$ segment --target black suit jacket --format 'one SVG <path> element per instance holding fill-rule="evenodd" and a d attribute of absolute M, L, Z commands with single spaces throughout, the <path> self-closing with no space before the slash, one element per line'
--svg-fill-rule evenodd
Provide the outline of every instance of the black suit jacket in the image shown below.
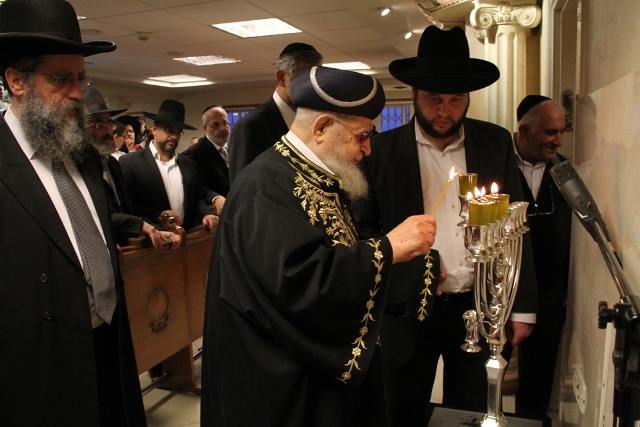
<path fill-rule="evenodd" d="M 424 209 L 414 123 L 415 118 L 405 125 L 372 137 L 372 153 L 365 161 L 365 167 L 370 183 L 370 193 L 368 199 L 354 204 L 356 226 L 363 237 L 385 234 L 410 216 L 424 213 Z M 510 201 L 524 200 L 518 169 L 515 158 L 511 136 L 507 130 L 491 123 L 464 118 L 466 171 L 478 173 L 479 185 L 487 186 L 495 181 L 503 192 L 510 194 Z M 417 308 L 417 295 L 422 286 L 423 261 L 420 257 L 410 262 L 395 265 L 388 311 L 405 316 L 415 316 Z M 530 240 L 526 235 L 525 241 L 519 291 L 514 306 L 513 312 L 535 313 L 537 309 L 536 284 Z"/>
<path fill-rule="evenodd" d="M 208 140 L 206 136 L 202 136 L 197 143 L 191 146 L 181 154 L 192 159 L 198 167 L 200 175 L 203 180 L 205 187 L 216 194 L 226 197 L 230 188 L 229 179 L 229 169 L 227 165 L 217 149 L 214 147 L 213 143 Z"/>
<path fill-rule="evenodd" d="M 524 175 L 519 171 L 525 198 L 529 202 L 528 213 L 528 219 L 532 240 L 538 284 L 538 294 L 539 304 L 562 308 L 565 301 L 568 283 L 570 254 L 572 211 L 559 191 L 549 173 L 549 169 L 553 166 L 552 162 L 547 162 L 538 194 L 538 199 L 534 200 L 533 195 Z M 563 156 L 557 155 L 562 160 L 566 160 Z"/>
<path fill-rule="evenodd" d="M 132 202 L 133 214 L 142 217 L 146 222 L 157 224 L 160 213 L 171 208 L 161 175 L 150 149 L 124 155 L 119 160 L 126 186 Z M 189 229 L 199 224 L 202 217 L 206 214 L 211 212 L 204 199 L 204 189 L 195 164 L 192 160 L 184 156 L 178 155 L 176 162 L 181 172 L 184 195 L 183 202 L 184 215 L 182 227 Z"/>
<path fill-rule="evenodd" d="M 42 425 L 99 426 L 98 395 L 91 317 L 84 274 L 68 235 L 45 188 L 2 117 L 0 117 L 0 257 L 2 264 L 0 275 L 0 365 L 8 368 L 0 371 L 0 411 L 4 425 Z M 123 288 L 99 159 L 88 151 L 74 158 L 94 203 L 110 254 L 116 281 L 118 333 L 118 345 L 109 356 L 120 363 L 122 391 L 127 415 L 132 426 L 146 425 L 128 320 Z"/>
<path fill-rule="evenodd" d="M 245 117 L 237 122 L 234 126 L 231 133 L 229 145 L 230 149 L 229 169 L 230 183 L 232 184 L 242 169 L 250 163 L 261 153 L 276 143 L 280 137 L 288 132 L 288 127 L 275 102 L 271 96 L 268 101 L 258 107 Z"/>

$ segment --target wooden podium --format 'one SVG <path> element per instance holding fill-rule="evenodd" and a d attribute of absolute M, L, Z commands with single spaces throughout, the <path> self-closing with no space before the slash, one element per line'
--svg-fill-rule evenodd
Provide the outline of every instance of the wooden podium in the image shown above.
<path fill-rule="evenodd" d="M 163 385 L 169 388 L 185 389 L 197 392 L 194 369 L 192 343 L 203 335 L 205 293 L 209 263 L 213 246 L 214 233 L 209 233 L 203 230 L 198 230 L 187 234 L 183 246 L 177 249 L 166 249 L 140 248 L 121 252 L 120 259 L 135 355 L 139 374 L 162 362 L 163 370 L 167 375 Z"/>

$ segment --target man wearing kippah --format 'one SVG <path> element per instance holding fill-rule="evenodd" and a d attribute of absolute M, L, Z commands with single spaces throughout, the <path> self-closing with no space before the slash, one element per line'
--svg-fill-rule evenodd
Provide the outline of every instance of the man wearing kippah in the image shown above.
<path fill-rule="evenodd" d="M 562 145 L 562 135 L 565 129 L 565 111 L 561 105 L 547 97 L 539 95 L 527 95 L 517 107 L 518 132 L 515 136 L 515 145 L 525 199 L 529 204 L 527 215 L 532 239 L 538 283 L 538 310 L 535 328 L 530 337 L 520 345 L 518 353 L 518 388 L 516 396 L 516 413 L 521 416 L 545 420 L 546 425 L 551 425 L 547 413 L 551 395 L 557 355 L 565 316 L 570 254 L 571 209 L 555 185 L 549 172 L 555 158 L 565 160 L 557 151 Z"/>
<path fill-rule="evenodd" d="M 436 235 L 433 217 L 425 215 L 412 216 L 385 235 L 359 241 L 349 208 L 350 201 L 365 196 L 368 185 L 357 164 L 370 152 L 369 139 L 373 131 L 372 121 L 382 110 L 386 97 L 377 79 L 353 72 L 316 66 L 298 73 L 291 82 L 291 96 L 298 108 L 290 131 L 248 165 L 232 186 L 222 213 L 209 273 L 205 321 L 202 381 L 202 426 L 348 427 L 385 425 L 385 406 L 377 354 L 380 330 L 388 291 L 388 280 L 394 265 L 427 253 Z"/>
<path fill-rule="evenodd" d="M 110 211 L 101 174 L 102 166 L 94 149 L 88 147 L 82 101 L 87 81 L 84 57 L 113 51 L 117 46 L 107 41 L 83 42 L 75 10 L 65 0 L 7 0 L 0 4 L 0 72 L 11 99 L 11 106 L 0 118 L 0 251 L 2 262 L 0 270 L 0 386 L 0 423 L 4 426 L 142 426 L 146 425 Z"/>
<path fill-rule="evenodd" d="M 288 132 L 295 115 L 295 106 L 291 99 L 290 88 L 290 82 L 296 71 L 322 64 L 322 56 L 313 46 L 303 43 L 291 43 L 284 48 L 277 61 L 275 74 L 277 85 L 272 97 L 234 125 L 229 142 L 229 180 L 231 185 L 240 172 L 244 168 L 262 152 L 273 145 L 283 135 Z"/>
<path fill-rule="evenodd" d="M 432 210 L 452 167 L 459 173 L 477 173 L 479 186 L 489 187 L 495 181 L 501 192 L 510 194 L 512 201 L 524 199 L 510 135 L 507 130 L 493 124 L 466 117 L 471 92 L 490 85 L 499 78 L 499 71 L 492 63 L 469 57 L 469 47 L 463 30 L 459 27 L 445 32 L 431 25 L 425 29 L 419 44 L 417 57 L 395 60 L 388 65 L 391 75 L 412 87 L 415 115 L 408 124 L 376 136 L 372 139 L 372 153 L 365 163 L 372 189 L 368 202 L 357 209 L 356 222 L 362 237 L 384 233 L 396 226 L 403 217 Z M 463 234 L 458 226 L 460 207 L 456 183 L 450 186 L 436 214 L 438 238 L 429 256 L 405 264 L 394 272 L 382 333 L 382 356 L 390 425 L 394 427 L 426 426 L 430 398 L 438 361 L 441 355 L 444 363 L 443 402 L 445 406 L 485 412 L 487 387 L 485 365 L 488 355 L 487 342 L 481 341 L 482 352 L 464 353 L 460 347 L 465 339 L 464 311 L 474 309 L 473 286 L 473 268 L 466 258 Z M 512 343 L 516 344 L 526 337 L 535 318 L 535 279 L 530 247 L 526 237 L 519 288 L 512 314 Z M 438 263 L 443 272 L 440 282 L 433 269 Z"/>

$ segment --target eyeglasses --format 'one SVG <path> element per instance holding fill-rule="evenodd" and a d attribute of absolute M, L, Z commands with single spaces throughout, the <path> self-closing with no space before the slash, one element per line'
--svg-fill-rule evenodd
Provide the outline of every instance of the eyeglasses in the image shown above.
<path fill-rule="evenodd" d="M 350 129 L 358 142 L 361 143 L 367 140 L 374 134 L 375 130 L 375 125 L 370 130 L 366 131 L 359 131 L 347 123 L 335 117 L 333 117 L 334 120 Z"/>
<path fill-rule="evenodd" d="M 114 122 L 110 121 L 97 121 L 89 123 L 89 126 L 95 129 L 102 129 L 115 130 L 117 126 Z"/>
<path fill-rule="evenodd" d="M 38 74 L 46 77 L 50 84 L 58 90 L 68 87 L 70 87 L 77 82 L 82 90 L 86 89 L 89 85 L 89 81 L 84 73 L 77 76 L 72 74 L 52 74 L 41 72 L 37 72 L 34 74 Z"/>
<path fill-rule="evenodd" d="M 552 215 L 556 212 L 555 211 L 554 194 L 552 186 L 550 185 L 540 189 L 537 199 L 534 203 L 529 205 L 527 215 L 528 218 Z M 545 191 L 548 193 L 547 202 L 542 206 L 538 201 L 542 199 L 541 191 Z"/>

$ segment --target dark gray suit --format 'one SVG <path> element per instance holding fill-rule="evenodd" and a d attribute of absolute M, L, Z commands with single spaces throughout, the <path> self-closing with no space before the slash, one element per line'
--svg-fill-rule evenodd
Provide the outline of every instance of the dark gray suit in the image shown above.
<path fill-rule="evenodd" d="M 3 264 L 0 270 L 0 364 L 0 411 L 3 425 L 43 426 L 48 425 L 81 426 L 100 426 L 101 416 L 114 416 L 118 425 L 137 426 L 146 425 L 118 261 L 99 159 L 89 151 L 74 158 L 95 206 L 111 257 L 116 281 L 117 306 L 111 325 L 98 328 L 106 332 L 101 354 L 95 352 L 96 339 L 92 328 L 85 276 L 68 235 L 46 190 L 3 119 L 0 117 L 0 255 Z M 125 410 L 118 414 L 101 414 L 99 401 L 106 397 L 116 401 Z M 103 362 L 107 363 L 109 379 L 104 376 Z"/>
<path fill-rule="evenodd" d="M 276 143 L 280 137 L 288 132 L 288 127 L 275 102 L 272 97 L 267 101 L 258 107 L 245 117 L 239 120 L 234 126 L 231 132 L 229 145 L 230 149 L 229 168 L 230 183 L 232 184 L 235 179 L 242 169 L 250 163 L 261 153 Z"/>
<path fill-rule="evenodd" d="M 410 262 L 395 265 L 382 336 L 382 352 L 385 371 L 385 383 L 392 425 L 405 427 L 425 424 L 424 414 L 430 395 L 438 357 L 442 353 L 450 362 L 445 370 L 445 404 L 480 410 L 486 403 L 486 376 L 482 367 L 486 356 L 481 354 L 474 356 L 463 353 L 458 347 L 464 340 L 463 310 L 472 308 L 471 293 L 432 299 L 433 314 L 423 322 L 417 321 L 418 294 L 423 285 L 424 262 L 421 257 Z M 367 201 L 355 204 L 355 220 L 362 238 L 387 233 L 409 216 L 424 213 L 421 183 L 414 124 L 412 119 L 408 124 L 376 136 L 372 139 L 372 155 L 366 158 L 365 164 L 370 183 L 370 195 Z M 507 130 L 493 124 L 464 118 L 466 171 L 478 173 L 480 186 L 496 181 L 504 193 L 510 193 L 512 201 L 524 199 L 510 135 Z M 530 242 L 526 241 L 520 288 L 513 311 L 536 312 L 536 290 Z M 466 391 L 459 391 L 461 385 Z"/>

